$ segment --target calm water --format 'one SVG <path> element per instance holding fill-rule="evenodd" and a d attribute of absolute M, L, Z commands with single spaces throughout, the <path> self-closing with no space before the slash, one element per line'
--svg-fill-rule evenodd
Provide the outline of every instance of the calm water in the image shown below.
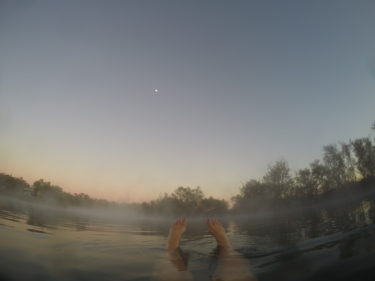
<path fill-rule="evenodd" d="M 20 207 L 2 198 L 0 203 L 0 280 L 152 280 L 154 275 L 166 272 L 164 268 L 169 261 L 165 251 L 165 245 L 170 219 L 133 219 L 117 216 L 116 219 L 100 218 L 96 215 L 90 216 L 68 214 L 53 209 L 28 206 Z M 273 216 L 265 214 L 245 215 L 222 219 L 234 248 L 246 261 L 249 268 L 259 280 L 375 280 L 375 205 L 372 199 L 362 199 L 355 202 L 338 204 L 320 209 L 298 210 Z M 181 245 L 189 269 L 195 280 L 209 280 L 209 276 L 214 272 L 218 262 L 215 241 L 207 231 L 204 219 L 190 219 L 187 231 Z"/>

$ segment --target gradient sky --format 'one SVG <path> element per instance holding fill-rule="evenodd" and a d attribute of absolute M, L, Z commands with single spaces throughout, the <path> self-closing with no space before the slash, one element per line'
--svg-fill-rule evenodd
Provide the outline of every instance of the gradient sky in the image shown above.
<path fill-rule="evenodd" d="M 323 145 L 369 135 L 371 123 L 375 120 L 375 1 L 164 1 L 155 0 L 143 1 L 0 1 L 0 171 L 25 179 L 30 183 L 41 178 L 61 186 L 68 192 L 83 192 L 95 197 L 121 201 L 135 201 L 152 199 L 179 186 L 201 186 L 206 195 L 227 199 L 238 193 L 239 187 L 251 178 L 260 178 L 265 172 L 268 164 L 284 157 L 293 169 L 305 167 L 313 160 L 321 157 Z"/>

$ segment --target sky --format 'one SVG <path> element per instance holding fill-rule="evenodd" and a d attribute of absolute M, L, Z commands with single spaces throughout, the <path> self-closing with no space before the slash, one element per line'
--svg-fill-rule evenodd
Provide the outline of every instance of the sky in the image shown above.
<path fill-rule="evenodd" d="M 158 0 L 106 1 L 0 1 L 0 172 L 23 178 L 30 183 L 41 178 L 74 193 L 84 192 L 93 197 L 125 202 L 136 202 L 153 199 L 180 186 L 201 187 L 207 196 L 228 199 L 238 193 L 241 186 L 250 179 L 261 179 L 270 163 L 280 159 L 287 160 L 292 170 L 307 167 L 310 162 L 322 156 L 322 146 L 372 134 L 370 127 L 375 118 L 375 3 L 371 1 L 165 1 Z"/>

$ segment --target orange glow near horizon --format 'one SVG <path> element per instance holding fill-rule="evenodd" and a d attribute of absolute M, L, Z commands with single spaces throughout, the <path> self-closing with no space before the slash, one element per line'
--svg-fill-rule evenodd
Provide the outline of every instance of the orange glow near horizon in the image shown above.
<path fill-rule="evenodd" d="M 102 181 L 94 176 L 90 178 L 86 176 L 86 178 L 79 177 L 71 174 L 53 173 L 48 174 L 35 167 L 31 170 L 30 167 L 24 167 L 20 166 L 21 167 L 4 169 L 0 172 L 19 178 L 22 178 L 31 185 L 37 180 L 42 179 L 60 187 L 66 192 L 74 194 L 75 193 L 84 193 L 93 198 L 109 200 L 110 201 L 132 203 L 139 203 L 156 199 L 166 193 L 171 193 L 179 186 L 190 186 L 188 185 L 178 184 L 164 184 L 145 181 L 137 183 L 129 183 L 116 181 L 110 182 L 103 176 Z M 201 186 L 204 192 L 207 197 L 212 196 L 219 199 L 229 200 L 239 189 L 232 190 L 232 193 L 225 194 L 218 192 L 215 194 L 211 194 L 210 189 L 200 185 L 190 185 L 191 187 Z"/>
<path fill-rule="evenodd" d="M 218 173 L 219 162 L 214 169 L 213 164 L 208 162 L 195 167 L 186 165 L 182 160 L 173 160 L 160 158 L 160 165 L 155 158 L 141 163 L 141 159 L 132 158 L 127 161 L 120 160 L 112 155 L 112 159 L 106 154 L 98 152 L 96 156 L 88 150 L 78 150 L 73 146 L 66 145 L 63 150 L 52 143 L 47 145 L 37 138 L 32 139 L 27 143 L 21 141 L 27 136 L 17 136 L 14 142 L 9 142 L 6 156 L 1 172 L 25 179 L 30 185 L 37 180 L 42 179 L 60 187 L 65 191 L 71 193 L 84 193 L 94 198 L 120 202 L 141 202 L 156 199 L 166 193 L 171 193 L 179 186 L 195 187 L 200 186 L 207 197 L 212 196 L 216 198 L 228 200 L 237 193 L 241 183 L 248 179 L 240 178 L 239 174 L 228 172 L 228 168 L 224 166 Z"/>

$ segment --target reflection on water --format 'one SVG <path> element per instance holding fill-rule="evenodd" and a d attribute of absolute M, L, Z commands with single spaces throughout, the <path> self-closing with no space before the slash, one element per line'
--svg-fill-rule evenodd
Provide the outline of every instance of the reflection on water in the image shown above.
<path fill-rule="evenodd" d="M 171 261 L 177 264 L 177 268 L 187 268 L 194 280 L 208 280 L 217 266 L 219 253 L 215 252 L 216 244 L 214 240 L 208 233 L 204 219 L 191 219 L 182 243 L 183 255 L 169 256 L 164 249 L 170 221 L 160 219 L 156 221 L 147 219 L 116 221 L 100 220 L 54 209 L 27 205 L 18 205 L 11 201 L 2 199 L 0 203 L 0 280 L 150 280 L 156 274 L 169 275 L 162 265 Z M 223 222 L 236 253 L 247 260 L 249 270 L 260 280 L 375 280 L 375 207 L 373 198 L 366 199 L 317 208 L 290 211 L 273 215 L 259 214 L 255 216 L 246 215 L 226 218 Z"/>

